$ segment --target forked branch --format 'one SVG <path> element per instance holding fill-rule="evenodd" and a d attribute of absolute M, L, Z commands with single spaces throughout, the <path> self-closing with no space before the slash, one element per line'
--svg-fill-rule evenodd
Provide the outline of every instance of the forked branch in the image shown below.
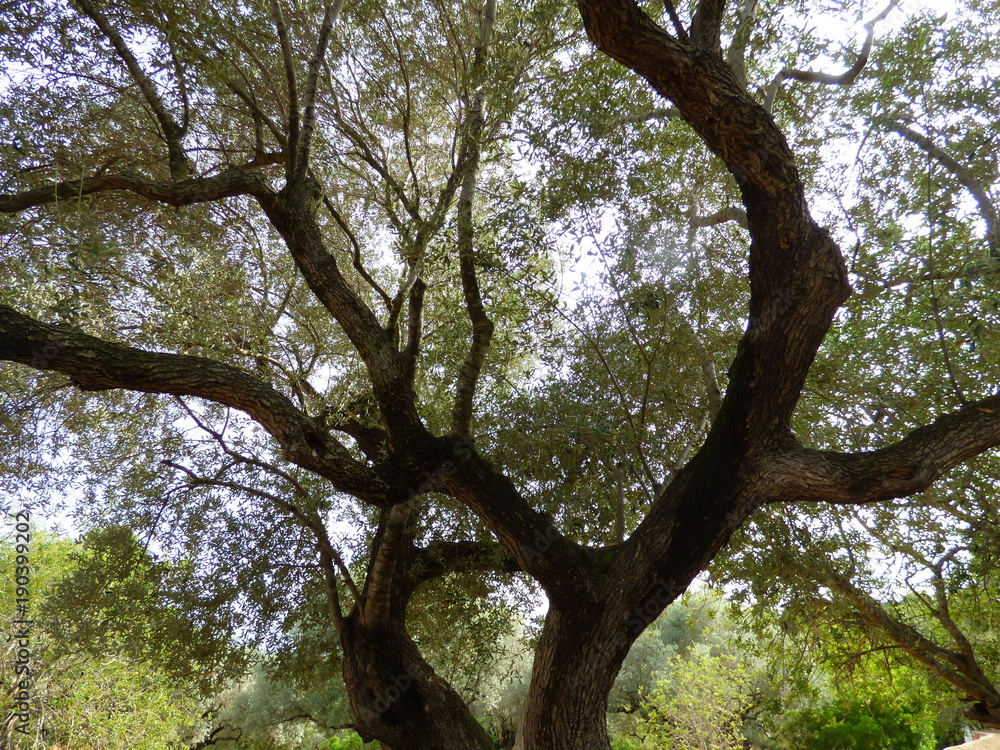
<path fill-rule="evenodd" d="M 765 107 L 768 112 L 772 111 L 775 98 L 782 83 L 787 80 L 793 80 L 842 86 L 851 86 L 868 63 L 873 44 L 875 25 L 885 19 L 888 15 L 898 4 L 900 0 L 890 0 L 889 5 L 880 13 L 865 24 L 866 38 L 855 62 L 847 70 L 837 74 L 832 74 L 819 71 L 784 68 L 775 75 L 768 87 L 765 99 Z"/>
<path fill-rule="evenodd" d="M 155 85 L 145 72 L 117 29 L 110 23 L 105 15 L 89 0 L 76 0 L 82 12 L 94 22 L 111 45 L 138 87 L 160 126 L 168 149 L 169 168 L 171 177 L 175 182 L 187 179 L 190 175 L 190 166 L 183 145 L 185 127 L 178 123 L 168 110 L 158 92 Z M 183 88 L 183 81 L 179 81 L 179 86 Z"/>

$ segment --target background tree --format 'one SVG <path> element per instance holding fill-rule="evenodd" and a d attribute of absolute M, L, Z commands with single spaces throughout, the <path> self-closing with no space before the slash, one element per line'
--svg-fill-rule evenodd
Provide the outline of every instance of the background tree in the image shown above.
<path fill-rule="evenodd" d="M 28 747 L 34 742 L 100 750 L 128 745 L 154 750 L 185 747 L 199 713 L 193 674 L 198 673 L 197 652 L 204 653 L 211 645 L 204 639 L 187 639 L 194 649 L 185 655 L 192 658 L 182 666 L 182 649 L 176 650 L 169 672 L 161 663 L 126 646 L 126 636 L 154 649 L 157 644 L 148 635 L 163 621 L 154 612 L 148 580 L 139 575 L 126 576 L 110 585 L 134 587 L 128 600 L 131 607 L 146 605 L 145 609 L 133 613 L 124 624 L 108 610 L 102 624 L 113 624 L 100 637 L 68 637 L 66 630 L 74 627 L 82 613 L 76 602 L 64 600 L 66 585 L 77 574 L 93 551 L 65 537 L 34 529 L 29 554 L 32 573 L 29 588 L 29 615 L 30 687 L 25 691 L 30 701 L 30 733 L 26 736 L 13 730 L 22 722 L 14 697 L 24 676 L 17 668 L 17 640 L 9 641 L 0 664 L 0 677 L 5 688 L 3 738 L 8 747 Z M 14 538 L 3 540 L 4 570 L 14 571 Z M 14 612 L 14 587 L 4 586 L 5 611 Z M 103 587 L 109 580 L 94 582 Z"/>

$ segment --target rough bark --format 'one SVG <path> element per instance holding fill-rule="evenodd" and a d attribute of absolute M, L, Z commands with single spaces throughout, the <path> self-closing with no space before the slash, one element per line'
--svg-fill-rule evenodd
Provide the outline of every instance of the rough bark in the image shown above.
<path fill-rule="evenodd" d="M 343 674 L 357 733 L 366 741 L 378 739 L 386 750 L 484 750 L 494 745 L 457 692 L 431 668 L 406 630 L 407 603 L 418 586 L 455 567 L 482 558 L 476 544 L 437 545 L 435 549 L 413 547 L 411 525 L 418 509 L 413 502 L 397 505 L 383 513 L 376 534 L 364 590 L 346 619 L 335 612 L 343 657 Z M 334 592 L 330 605 L 339 608 Z"/>
<path fill-rule="evenodd" d="M 486 750 L 494 747 L 491 739 L 453 688 L 433 671 L 404 629 L 396 625 L 386 628 L 368 629 L 356 618 L 351 618 L 342 637 L 343 657 L 343 673 L 357 733 L 367 742 L 377 738 L 386 750 Z"/>

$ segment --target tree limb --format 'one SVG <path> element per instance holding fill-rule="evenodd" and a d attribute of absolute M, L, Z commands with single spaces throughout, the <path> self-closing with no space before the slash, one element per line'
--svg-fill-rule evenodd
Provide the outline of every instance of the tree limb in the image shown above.
<path fill-rule="evenodd" d="M 452 415 L 451 434 L 458 437 L 470 437 L 472 432 L 473 402 L 478 381 L 493 335 L 494 325 L 485 310 L 475 267 L 473 204 L 477 186 L 485 118 L 484 113 L 485 89 L 481 86 L 473 95 L 465 125 L 460 160 L 463 164 L 462 185 L 457 208 L 458 251 L 461 277 L 467 311 L 472 327 L 472 340 L 468 353 L 457 377 Z M 496 0 L 487 0 L 479 35 L 472 72 L 473 81 L 478 83 L 484 72 L 496 17 Z"/>
<path fill-rule="evenodd" d="M 272 14 L 281 49 L 288 91 L 288 112 L 287 123 L 288 131 L 287 142 L 286 179 L 291 182 L 299 173 L 298 167 L 300 136 L 300 111 L 294 60 L 285 19 L 280 4 L 280 0 L 272 0 L 271 5 Z"/>
<path fill-rule="evenodd" d="M 417 278 L 410 290 L 406 344 L 403 352 L 405 372 L 405 378 L 409 383 L 413 383 L 416 371 L 416 363 L 420 350 L 423 332 L 423 315 L 424 297 L 426 289 L 426 284 L 422 279 Z"/>
<path fill-rule="evenodd" d="M 288 398 L 257 379 L 238 369 L 209 359 L 185 355 L 156 353 L 102 340 L 71 327 L 38 322 L 5 305 L 0 305 L 0 360 L 16 362 L 41 370 L 57 371 L 68 376 L 83 392 L 116 389 L 199 397 L 241 410 L 256 421 L 279 442 L 287 459 L 330 480 L 337 489 L 378 505 L 385 503 L 385 486 L 373 471 L 356 460 L 343 445 L 329 435 L 312 419 L 295 408 Z"/>
<path fill-rule="evenodd" d="M 783 561 L 788 568 L 827 587 L 837 595 L 849 602 L 861 616 L 864 621 L 934 673 L 972 698 L 995 710 L 1000 707 L 1000 693 L 987 677 L 975 659 L 970 660 L 964 655 L 943 647 L 925 636 L 916 629 L 892 616 L 884 606 L 826 563 L 820 563 L 805 565 L 797 555 L 783 555 Z"/>
<path fill-rule="evenodd" d="M 319 72 L 325 58 L 332 27 L 338 16 L 343 4 L 343 0 L 333 0 L 326 4 L 324 16 L 319 33 L 315 52 L 309 63 L 303 102 L 304 113 L 299 140 L 295 145 L 298 150 L 293 178 L 300 178 L 305 175 L 309 162 L 309 154 L 312 136 L 315 125 L 315 102 L 318 88 Z"/>
<path fill-rule="evenodd" d="M 495 544 L 472 541 L 451 542 L 438 540 L 416 549 L 408 567 L 408 582 L 414 588 L 448 573 L 470 571 L 520 572 L 521 568 L 505 549 Z"/>
<path fill-rule="evenodd" d="M 727 0 L 700 0 L 693 16 L 690 39 L 695 46 L 706 51 L 715 52 L 720 51 L 722 24 Z"/>
<path fill-rule="evenodd" d="M 672 0 L 664 0 L 664 8 L 670 20 L 678 39 L 685 42 L 688 42 L 688 35 L 682 23 Z"/>
<path fill-rule="evenodd" d="M 938 478 L 954 467 L 1000 445 L 1000 396 L 994 396 L 969 404 L 957 411 L 940 417 L 930 424 L 914 430 L 897 443 L 878 450 L 858 453 L 841 453 L 803 448 L 789 436 L 782 450 L 770 458 L 767 472 L 773 483 L 768 493 L 767 501 L 820 501 L 838 504 L 862 504 L 909 496 L 925 490 Z"/>
<path fill-rule="evenodd" d="M 258 195 L 270 193 L 271 189 L 266 179 L 259 172 L 241 169 L 233 169 L 213 177 L 189 179 L 169 184 L 158 183 L 136 174 L 122 174 L 99 176 L 63 182 L 8 195 L 0 195 L 0 213 L 14 213 L 40 205 L 77 200 L 81 197 L 104 192 L 117 191 L 131 192 L 151 200 L 174 206 L 180 206 L 215 201 L 222 198 L 240 195 Z"/>
<path fill-rule="evenodd" d="M 853 84 L 868 62 L 874 39 L 874 26 L 888 16 L 889 12 L 898 5 L 899 0 L 890 0 L 889 5 L 879 14 L 865 24 L 866 38 L 854 64 L 845 71 L 839 74 L 831 74 L 822 72 L 789 68 L 784 68 L 775 75 L 768 87 L 765 98 L 765 109 L 770 112 L 773 108 L 773 104 L 781 84 L 786 80 L 795 80 L 833 85 L 848 86 Z"/>
<path fill-rule="evenodd" d="M 322 201 L 322 193 L 314 180 L 308 176 L 304 179 L 289 183 L 279 194 L 255 196 L 275 228 L 280 232 L 296 264 L 313 293 L 339 324 L 364 362 L 371 381 L 374 396 L 388 433 L 389 444 L 427 433 L 417 412 L 413 388 L 406 383 L 403 357 L 396 347 L 395 336 L 381 325 L 372 311 L 352 289 L 338 267 L 337 261 L 326 249 L 324 236 L 315 214 Z"/>
<path fill-rule="evenodd" d="M 397 567 L 409 538 L 407 533 L 414 509 L 414 502 L 404 502 L 395 505 L 383 512 L 380 533 L 377 537 L 377 548 L 373 551 L 374 557 L 366 582 L 365 597 L 360 604 L 362 623 L 371 630 L 386 626 L 389 620 L 393 586 L 396 584 L 395 576 Z"/>
<path fill-rule="evenodd" d="M 714 226 L 730 221 L 734 221 L 744 228 L 748 228 L 747 216 L 745 210 L 735 206 L 731 206 L 706 216 L 696 216 L 692 215 L 689 220 L 692 227 L 701 228 Z"/>
<path fill-rule="evenodd" d="M 625 125 L 632 124 L 639 124 L 651 120 L 662 120 L 680 118 L 680 112 L 674 107 L 667 107 L 665 108 L 656 108 L 633 114 L 616 118 L 607 125 L 599 128 L 599 131 L 594 135 L 605 136 Z"/>
<path fill-rule="evenodd" d="M 757 9 L 757 0 L 743 0 L 739 10 L 736 30 L 726 56 L 727 63 L 733 71 L 736 78 L 745 89 L 747 84 L 745 55 L 752 31 Z"/>
<path fill-rule="evenodd" d="M 161 128 L 168 148 L 169 168 L 172 179 L 176 182 L 187 179 L 190 173 L 190 166 L 182 142 L 186 129 L 177 123 L 164 104 L 153 82 L 145 73 L 119 33 L 90 0 L 75 0 L 81 9 L 100 29 L 126 67 L 133 80 L 139 88 L 145 100 L 152 110 Z"/>
<path fill-rule="evenodd" d="M 1000 214 L 985 184 L 974 175 L 971 170 L 957 160 L 942 148 L 938 146 L 929 138 L 898 122 L 891 122 L 887 125 L 890 129 L 916 145 L 953 175 L 972 195 L 977 203 L 980 215 L 986 225 L 986 239 L 991 257 L 1000 260 Z"/>

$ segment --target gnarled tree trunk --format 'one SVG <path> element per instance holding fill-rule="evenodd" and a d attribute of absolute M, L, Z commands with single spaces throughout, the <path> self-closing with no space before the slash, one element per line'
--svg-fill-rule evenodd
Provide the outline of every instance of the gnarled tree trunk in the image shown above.
<path fill-rule="evenodd" d="M 348 620 L 341 639 L 343 647 L 343 673 L 357 732 L 366 742 L 378 738 L 386 750 L 491 750 L 494 743 L 455 690 L 434 672 L 400 623 L 392 623 L 386 628 L 369 629 L 361 625 L 357 612 Z"/>

